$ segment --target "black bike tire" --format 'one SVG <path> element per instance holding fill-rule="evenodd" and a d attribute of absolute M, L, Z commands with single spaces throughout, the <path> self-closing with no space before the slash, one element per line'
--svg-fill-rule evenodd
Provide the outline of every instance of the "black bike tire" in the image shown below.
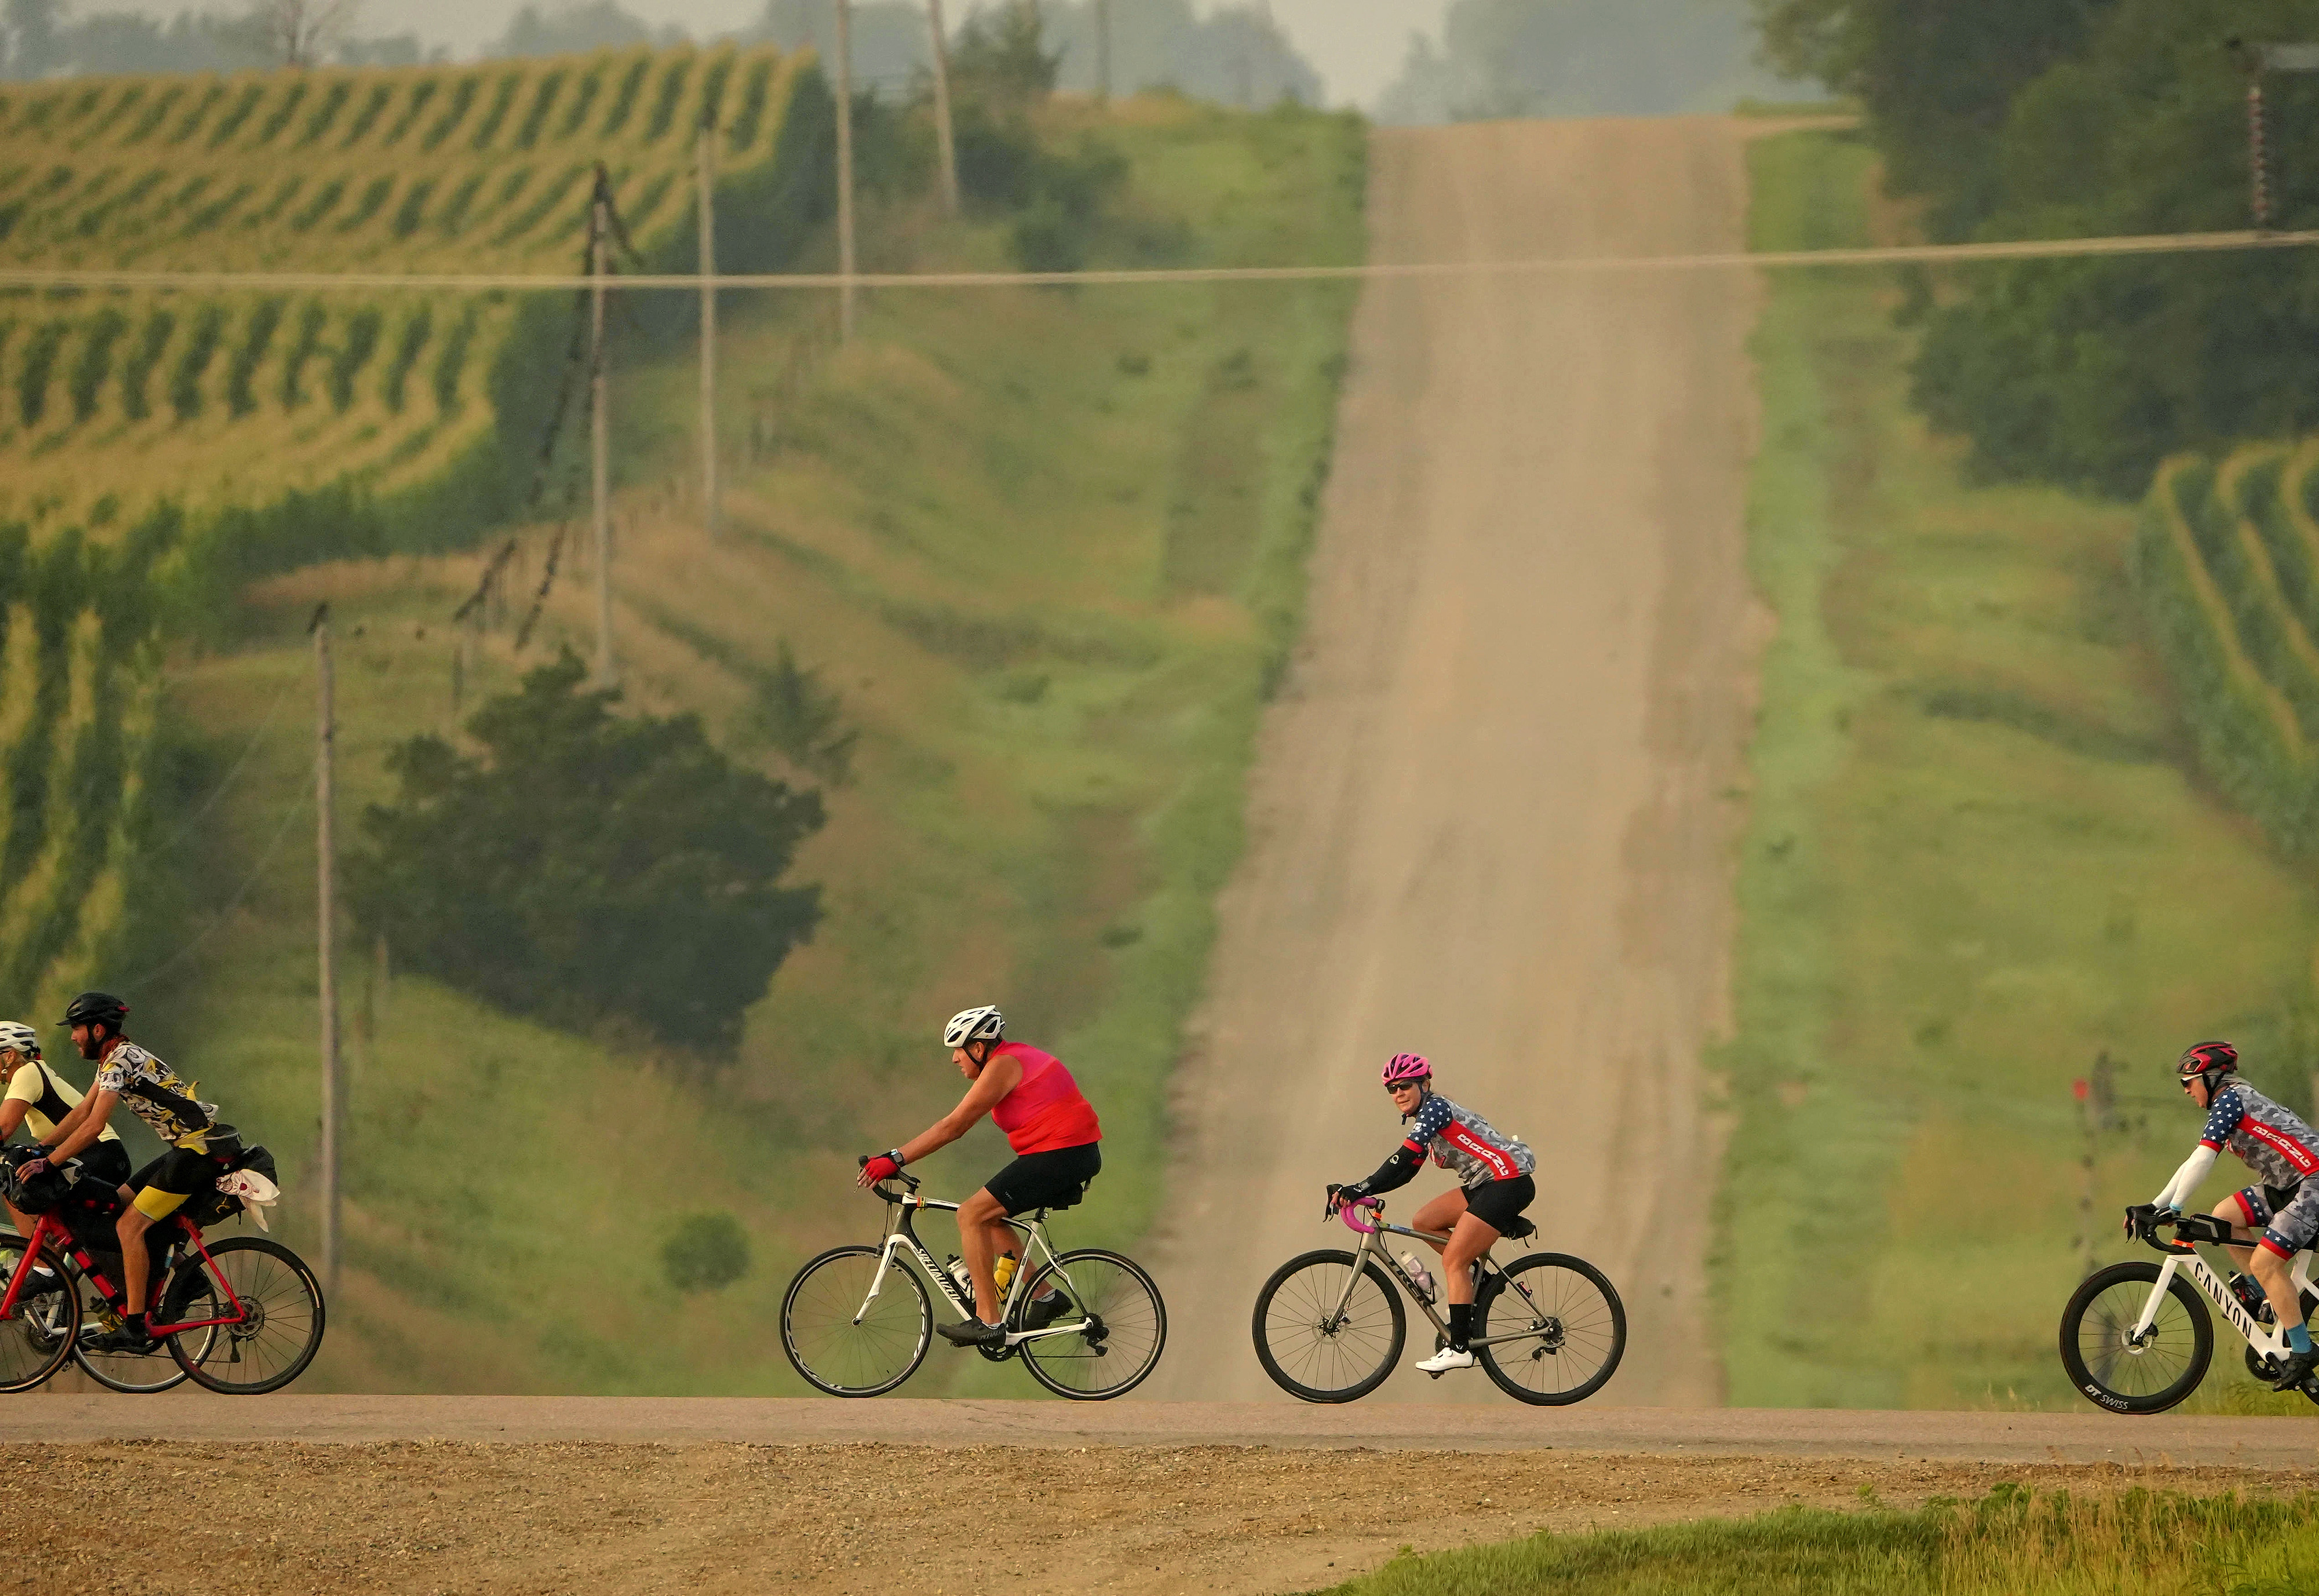
<path fill-rule="evenodd" d="M 2179 1273 L 2170 1283 L 2168 1294 L 2184 1307 L 2192 1330 L 2193 1349 L 2184 1375 L 2153 1393 L 2136 1397 L 2113 1390 L 2098 1379 L 2085 1364 L 2078 1339 L 2084 1313 L 2090 1303 L 2111 1287 L 2128 1282 L 2154 1285 L 2162 1270 L 2159 1264 L 2139 1261 L 2116 1263 L 2086 1277 L 2070 1299 L 2060 1320 L 2059 1348 L 2062 1361 L 2074 1388 L 2100 1409 L 2115 1413 L 2146 1415 L 2165 1411 L 2189 1397 L 2203 1379 L 2212 1360 L 2213 1324 L 2203 1299 Z"/>
<path fill-rule="evenodd" d="M 920 1331 L 916 1351 L 898 1375 L 872 1387 L 845 1387 L 824 1379 L 810 1369 L 794 1343 L 790 1321 L 792 1306 L 802 1286 L 815 1271 L 835 1259 L 845 1257 L 877 1257 L 881 1248 L 856 1245 L 829 1249 L 802 1265 L 783 1294 L 780 1321 L 781 1346 L 787 1359 L 798 1374 L 815 1388 L 833 1396 L 851 1398 L 878 1396 L 898 1387 L 920 1368 L 930 1348 L 934 1323 L 932 1304 L 923 1280 L 897 1256 L 888 1276 L 898 1276 L 907 1281 L 919 1306 Z"/>
<path fill-rule="evenodd" d="M 35 1389 L 53 1376 L 70 1359 L 72 1349 L 77 1341 L 81 1321 L 80 1303 L 77 1290 L 68 1288 L 62 1294 L 70 1303 L 69 1320 L 59 1348 L 44 1367 L 33 1375 L 14 1382 L 0 1381 L 0 1394 L 19 1393 Z M 66 1278 L 67 1261 L 50 1246 L 43 1244 L 36 1258 L 61 1278 Z M 12 1333 L 13 1321 L 0 1322 L 0 1333 Z M 5 1279 L 0 1279 L 0 1293 L 5 1290 Z"/>
<path fill-rule="evenodd" d="M 297 1356 L 284 1367 L 266 1378 L 254 1383 L 230 1382 L 210 1375 L 205 1369 L 207 1357 L 195 1361 L 183 1344 L 191 1332 L 181 1332 L 164 1337 L 172 1355 L 197 1384 L 223 1395 L 264 1395 L 285 1388 L 309 1367 L 325 1337 L 327 1307 L 319 1280 L 302 1258 L 284 1245 L 266 1238 L 243 1236 L 228 1238 L 207 1247 L 208 1257 L 214 1261 L 239 1252 L 258 1252 L 277 1259 L 302 1283 L 311 1303 L 311 1331 Z M 200 1250 L 185 1258 L 170 1276 L 169 1287 L 188 1269 L 209 1271 Z M 229 1345 L 232 1339 L 232 1326 L 221 1327 Z M 159 1300 L 167 1302 L 168 1294 L 166 1290 Z"/>
<path fill-rule="evenodd" d="M 1106 1401 L 1123 1395 L 1142 1383 L 1155 1369 L 1165 1349 L 1168 1325 L 1164 1301 L 1155 1280 L 1140 1264 L 1120 1253 L 1102 1249 L 1084 1249 L 1065 1252 L 1042 1267 L 1022 1300 L 1026 1303 L 1040 1295 L 1046 1278 L 1079 1260 L 1100 1259 L 1119 1266 L 1139 1281 L 1150 1294 L 1155 1316 L 1156 1337 L 1148 1357 L 1129 1379 L 1101 1391 L 1087 1391 L 1065 1385 L 1043 1370 L 1033 1353 L 1037 1341 L 1019 1342 L 1015 1348 L 1035 1380 L 1052 1393 L 1074 1401 Z"/>
<path fill-rule="evenodd" d="M 1357 1255 L 1345 1249 L 1318 1249 L 1293 1258 L 1275 1271 L 1259 1291 L 1251 1315 L 1251 1334 L 1259 1361 L 1274 1383 L 1298 1399 L 1324 1405 L 1354 1402 L 1374 1391 L 1393 1373 L 1405 1347 L 1408 1320 L 1398 1290 L 1373 1260 L 1363 1266 L 1363 1276 L 1382 1293 L 1389 1308 L 1392 1330 L 1390 1344 L 1376 1369 L 1354 1385 L 1332 1390 L 1304 1385 L 1287 1374 L 1276 1358 L 1266 1338 L 1267 1312 L 1283 1285 L 1307 1267 L 1326 1265 L 1346 1269 L 1355 1264 Z"/>
<path fill-rule="evenodd" d="M 184 1363 L 171 1357 L 165 1362 L 169 1373 L 160 1380 L 143 1384 L 126 1382 L 114 1377 L 97 1366 L 101 1360 L 88 1356 L 77 1335 L 72 1348 L 72 1360 L 84 1375 L 105 1388 L 123 1394 L 151 1394 L 173 1389 L 191 1377 Z M 220 1327 L 210 1327 L 204 1333 L 213 1344 Z M 173 1269 L 169 1280 L 174 1283 L 178 1272 Z"/>
<path fill-rule="evenodd" d="M 1594 1395 L 1612 1377 L 1622 1361 L 1627 1339 L 1627 1322 L 1622 1299 L 1608 1277 L 1593 1265 L 1574 1256 L 1549 1252 L 1527 1254 L 1489 1276 L 1476 1300 L 1475 1321 L 1476 1333 L 1489 1334 L 1489 1310 L 1513 1276 L 1537 1266 L 1560 1267 L 1579 1275 L 1600 1291 L 1611 1313 L 1612 1348 L 1603 1365 L 1586 1382 L 1566 1392 L 1539 1393 L 1521 1385 L 1499 1367 L 1496 1345 L 1475 1348 L 1485 1373 L 1502 1392 L 1532 1406 L 1569 1406 Z"/>

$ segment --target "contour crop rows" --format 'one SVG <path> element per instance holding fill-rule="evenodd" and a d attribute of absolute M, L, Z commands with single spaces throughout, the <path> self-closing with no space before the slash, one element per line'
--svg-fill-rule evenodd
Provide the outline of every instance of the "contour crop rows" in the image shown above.
<path fill-rule="evenodd" d="M 717 129 L 719 173 L 734 176 L 771 160 L 795 77 L 795 58 L 726 47 L 406 69 L 71 80 L 0 94 L 0 265 L 207 270 L 574 271 L 582 260 L 592 163 L 607 163 L 621 215 L 640 248 L 691 223 L 695 130 L 706 116 Z M 64 524 L 129 525 L 167 498 L 196 512 L 338 483 L 388 493 L 445 473 L 493 428 L 489 374 L 517 319 L 509 295 L 178 293 L 19 293 L 0 297 L 0 519 L 26 519 L 44 537 Z"/>
<path fill-rule="evenodd" d="M 2319 850 L 2319 440 L 2291 449 L 2280 445 L 2250 445 L 2217 465 L 2192 456 L 2170 461 L 2161 469 L 2144 509 L 2136 550 L 2137 577 L 2156 623 L 2161 653 L 2187 699 L 2202 760 L 2217 781 L 2284 845 L 2300 853 Z"/>

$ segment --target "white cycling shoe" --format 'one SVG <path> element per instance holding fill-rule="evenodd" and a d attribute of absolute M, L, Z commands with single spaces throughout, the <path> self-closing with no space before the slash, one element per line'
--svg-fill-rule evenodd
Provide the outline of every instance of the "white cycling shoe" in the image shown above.
<path fill-rule="evenodd" d="M 1475 1367 L 1476 1358 L 1473 1351 L 1445 1348 L 1430 1357 L 1416 1363 L 1414 1366 L 1420 1371 L 1437 1375 L 1451 1370 Z"/>

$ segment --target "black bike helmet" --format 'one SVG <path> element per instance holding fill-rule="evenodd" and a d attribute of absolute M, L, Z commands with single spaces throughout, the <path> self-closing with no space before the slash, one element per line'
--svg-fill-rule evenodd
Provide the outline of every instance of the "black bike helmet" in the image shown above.
<path fill-rule="evenodd" d="M 104 1024 L 113 1034 L 118 1035 L 130 1006 L 123 999 L 104 992 L 90 991 L 82 993 L 71 1001 L 60 1023 L 67 1027 L 86 1024 Z"/>
<path fill-rule="evenodd" d="M 2177 1064 L 2178 1079 L 2185 1081 L 2194 1078 L 2206 1078 L 2211 1089 L 2215 1078 L 2236 1073 L 2239 1057 L 2232 1043 L 2222 1041 L 2210 1041 L 2196 1044 L 2182 1054 Z"/>

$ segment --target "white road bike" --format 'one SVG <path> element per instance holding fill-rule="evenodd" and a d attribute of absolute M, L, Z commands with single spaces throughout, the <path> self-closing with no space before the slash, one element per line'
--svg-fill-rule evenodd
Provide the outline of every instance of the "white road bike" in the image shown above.
<path fill-rule="evenodd" d="M 2190 1396 L 2206 1375 L 2213 1354 L 2214 1330 L 2207 1306 L 2209 1303 L 2246 1342 L 2245 1365 L 2253 1376 L 2269 1383 L 2288 1354 L 2283 1331 L 2258 1321 L 2233 1293 L 2226 1278 L 2196 1252 L 2197 1243 L 2241 1245 L 2225 1222 L 2209 1214 L 2157 1216 L 2137 1234 L 2167 1258 L 2161 1265 L 2135 1260 L 2111 1265 L 2086 1277 L 2063 1311 L 2060 1330 L 2061 1358 L 2076 1390 L 2106 1411 L 2143 1416 L 2166 1411 Z M 2308 1320 L 2319 1303 L 2310 1273 L 2314 1255 L 2307 1249 L 2294 1258 L 2290 1274 Z M 2302 1385 L 2304 1395 L 2319 1403 L 2319 1378 Z M 2157 1232 L 2161 1226 L 2172 1228 L 2176 1239 L 2165 1240 Z"/>
<path fill-rule="evenodd" d="M 893 1390 L 916 1372 L 928 1351 L 934 1329 L 931 1284 L 961 1322 L 975 1315 L 974 1301 L 914 1232 L 918 1211 L 956 1212 L 960 1204 L 923 1198 L 916 1177 L 900 1175 L 870 1188 L 891 1211 L 880 1245 L 834 1248 L 805 1264 L 784 1294 L 781 1326 L 784 1351 L 796 1370 L 817 1389 L 840 1397 L 871 1397 Z M 1019 1357 L 1034 1378 L 1056 1394 L 1078 1400 L 1104 1400 L 1124 1394 L 1150 1375 L 1165 1346 L 1166 1313 L 1157 1285 L 1141 1266 L 1121 1254 L 1097 1249 L 1056 1253 L 1047 1238 L 1044 1208 L 1006 1223 L 1018 1233 L 1020 1261 L 1003 1307 L 1004 1342 L 978 1349 L 991 1362 Z M 1036 1308 L 1037 1299 L 1052 1292 L 1064 1299 L 1060 1312 Z"/>

